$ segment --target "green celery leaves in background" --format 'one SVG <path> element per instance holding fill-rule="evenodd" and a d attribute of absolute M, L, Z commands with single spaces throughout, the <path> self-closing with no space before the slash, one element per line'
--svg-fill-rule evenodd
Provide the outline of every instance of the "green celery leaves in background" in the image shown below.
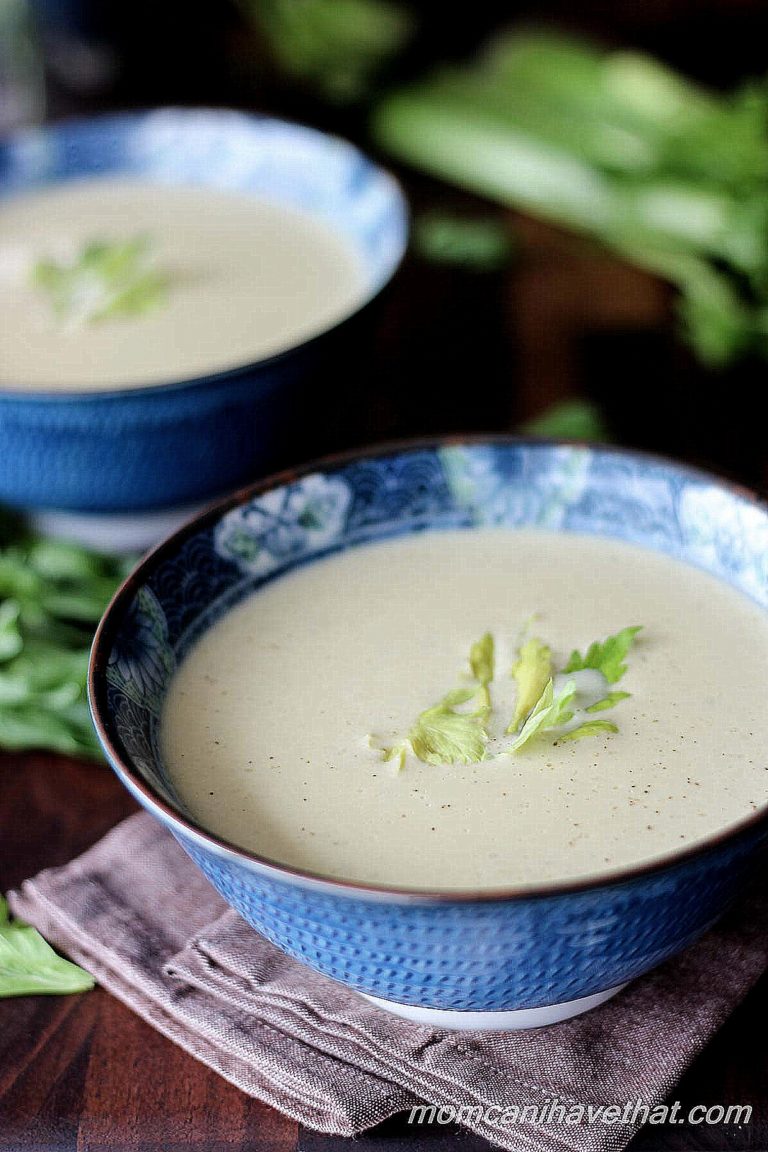
<path fill-rule="evenodd" d="M 724 96 L 705 90 L 654 59 L 635 52 L 608 52 L 565 34 L 517 31 L 500 34 L 471 65 L 444 67 L 422 81 L 385 96 L 374 109 L 371 124 L 375 142 L 397 158 L 473 192 L 592 237 L 628 261 L 669 281 L 678 291 L 682 334 L 701 362 L 717 369 L 750 354 L 768 354 L 768 84 L 752 82 Z"/>
<path fill-rule="evenodd" d="M 88 711 L 86 685 L 89 649 L 96 625 L 129 566 L 125 561 L 114 560 L 65 542 L 17 536 L 0 548 L 0 748 L 14 751 L 41 748 L 70 755 L 98 759 L 101 755 Z"/>
<path fill-rule="evenodd" d="M 382 68 L 406 46 L 415 30 L 415 18 L 406 8 L 389 0 L 279 0 L 241 0 L 241 6 L 262 35 L 275 62 L 284 73 L 304 83 L 333 104 L 353 103 L 365 96 Z"/>
<path fill-rule="evenodd" d="M 457 215 L 444 211 L 433 210 L 422 214 L 414 220 L 412 246 L 418 256 L 434 264 L 459 267 L 478 272 L 490 272 L 503 269 L 509 262 L 515 250 L 509 228 L 503 220 L 493 217 L 473 217 Z"/>

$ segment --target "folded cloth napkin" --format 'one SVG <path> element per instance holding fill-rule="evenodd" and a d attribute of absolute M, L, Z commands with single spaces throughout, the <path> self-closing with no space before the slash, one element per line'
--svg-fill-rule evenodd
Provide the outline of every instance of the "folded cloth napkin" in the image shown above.
<path fill-rule="evenodd" d="M 430 1029 L 389 1015 L 345 988 L 291 960 L 251 930 L 221 899 L 168 833 L 144 813 L 122 823 L 82 857 L 64 867 L 43 872 L 9 897 L 14 914 L 34 924 L 48 939 L 92 972 L 100 983 L 167 1036 L 236 1085 L 310 1127 L 340 1135 L 352 1135 L 420 1102 L 437 1105 L 498 1145 L 521 1152 L 611 1152 L 626 1145 L 645 1117 L 641 1108 L 624 1123 L 590 1123 L 587 1105 L 657 1105 L 768 965 L 768 899 L 755 893 L 701 942 L 589 1014 L 549 1028 L 516 1033 L 460 1033 Z"/>

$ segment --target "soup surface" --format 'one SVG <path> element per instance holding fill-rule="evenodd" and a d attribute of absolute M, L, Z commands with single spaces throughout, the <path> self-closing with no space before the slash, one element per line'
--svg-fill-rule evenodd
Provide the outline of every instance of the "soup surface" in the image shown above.
<path fill-rule="evenodd" d="M 0 203 L 0 388 L 53 390 L 105 389 L 162 383 L 223 370 L 278 353 L 326 329 L 356 309 L 366 296 L 362 263 L 356 251 L 321 221 L 282 205 L 252 196 L 210 189 L 104 179 L 65 184 Z M 45 260 L 70 265 L 89 242 L 123 243 L 142 236 L 151 246 L 153 264 L 166 281 L 162 303 L 138 314 L 72 323 L 55 314 L 33 277 L 36 264 Z"/>
<path fill-rule="evenodd" d="M 201 824 L 237 844 L 297 868 L 358 881 L 436 889 L 491 889 L 581 879 L 659 858 L 718 832 L 768 803 L 768 732 L 764 696 L 768 667 L 768 619 L 758 605 L 708 575 L 645 549 L 600 538 L 528 531 L 489 530 L 424 534 L 350 550 L 277 579 L 226 614 L 195 643 L 173 678 L 161 724 L 162 751 L 181 798 Z M 513 752 L 504 731 L 515 708 L 516 682 L 509 673 L 524 635 L 536 635 L 551 645 L 553 664 L 562 669 L 573 649 L 582 650 L 629 625 L 641 625 L 619 687 L 632 695 L 588 718 L 614 721 L 620 730 L 563 742 L 544 732 Z M 491 685 L 488 758 L 477 763 L 426 764 L 411 754 L 385 762 L 382 754 L 412 728 L 415 717 L 461 682 L 471 645 L 487 630 L 494 634 L 496 675 Z"/>

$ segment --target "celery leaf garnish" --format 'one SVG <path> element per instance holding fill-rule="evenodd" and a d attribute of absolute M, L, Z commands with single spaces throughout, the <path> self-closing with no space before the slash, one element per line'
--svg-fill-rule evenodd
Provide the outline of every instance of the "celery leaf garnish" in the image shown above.
<path fill-rule="evenodd" d="M 45 994 L 66 994 L 86 991 L 94 986 L 94 978 L 77 965 L 59 956 L 33 927 L 20 921 L 10 919 L 6 900 L 0 896 L 0 997 Z"/>
<path fill-rule="evenodd" d="M 608 694 L 605 698 L 586 708 L 585 711 L 589 713 L 593 713 L 609 709 L 613 707 L 622 700 L 629 698 L 631 694 L 625 691 L 615 691 Z"/>
<path fill-rule="evenodd" d="M 540 699 L 552 674 L 551 650 L 538 639 L 531 638 L 520 649 L 518 659 L 511 670 L 517 686 L 517 697 L 514 715 L 506 731 L 508 735 L 517 731 L 524 720 L 529 715 Z"/>
<path fill-rule="evenodd" d="M 397 760 L 402 771 L 409 749 L 422 762 L 435 765 L 479 762 L 484 758 L 486 745 L 489 738 L 484 726 L 491 709 L 491 702 L 489 686 L 494 676 L 494 641 L 490 633 L 485 633 L 480 640 L 472 644 L 469 656 L 470 673 L 476 684 L 459 687 L 448 692 L 439 703 L 421 712 L 405 739 L 391 747 L 382 749 L 385 761 Z M 456 711 L 473 700 L 480 702 L 474 711 Z"/>
<path fill-rule="evenodd" d="M 406 739 L 391 747 L 383 749 L 385 761 L 397 760 L 399 769 L 403 770 L 409 749 L 423 763 L 435 765 L 478 762 L 484 759 L 488 736 L 483 726 L 487 712 L 484 705 L 472 712 L 458 712 L 456 708 L 467 703 L 477 695 L 477 688 L 460 688 L 451 691 L 436 705 L 425 710 L 417 718 Z"/>
<path fill-rule="evenodd" d="M 517 691 L 513 718 L 501 738 L 493 733 L 492 756 L 516 753 L 545 732 L 557 743 L 618 732 L 613 721 L 592 718 L 591 714 L 609 710 L 631 694 L 623 690 L 609 690 L 627 671 L 624 661 L 640 628 L 632 626 L 591 645 L 584 655 L 574 650 L 562 672 L 554 668 L 551 649 L 536 637 L 521 645 L 511 672 Z M 406 736 L 390 747 L 383 747 L 371 736 L 368 742 L 381 751 L 386 761 L 397 760 L 402 770 L 409 752 L 424 763 L 439 765 L 479 763 L 486 758 L 491 738 L 485 728 L 493 711 L 490 689 L 495 673 L 495 648 L 493 636 L 486 632 L 470 649 L 468 661 L 472 683 L 450 690 L 437 704 L 421 712 Z"/>
<path fill-rule="evenodd" d="M 485 633 L 482 638 L 471 645 L 469 660 L 471 675 L 479 684 L 478 691 L 486 717 L 491 707 L 490 691 L 489 686 L 493 679 L 495 666 L 494 643 L 493 638 L 490 633 Z"/>
<path fill-rule="evenodd" d="M 603 734 L 615 733 L 619 731 L 617 725 L 611 722 L 602 720 L 589 721 L 557 737 L 557 742 L 576 741 L 586 737 Z"/>
<path fill-rule="evenodd" d="M 627 670 L 627 665 L 623 663 L 641 626 L 631 626 L 624 629 L 602 642 L 594 642 L 583 656 L 577 650 L 573 651 L 564 670 L 565 674 L 587 668 L 595 669 L 603 674 L 609 685 L 618 682 Z"/>
<path fill-rule="evenodd" d="M 545 688 L 511 747 L 510 751 L 517 751 L 543 730 L 556 728 L 569 722 L 574 714 L 571 707 L 576 690 L 576 683 L 572 680 L 567 681 L 559 692 L 555 694 L 553 680 L 549 678 Z"/>
<path fill-rule="evenodd" d="M 483 725 L 483 715 L 479 713 L 460 713 L 452 705 L 452 701 L 459 702 L 453 693 L 448 695 L 441 703 L 421 713 L 409 734 L 409 741 L 417 758 L 425 763 L 436 765 L 459 763 L 468 764 L 483 761 L 488 738 Z"/>
<path fill-rule="evenodd" d="M 44 259 L 37 262 L 32 271 L 32 284 L 45 293 L 56 316 L 69 323 L 92 323 L 119 317 L 137 316 L 165 303 L 167 284 L 166 278 L 154 267 L 152 247 L 148 237 L 141 235 L 125 241 L 91 241 L 85 244 L 71 264 Z"/>

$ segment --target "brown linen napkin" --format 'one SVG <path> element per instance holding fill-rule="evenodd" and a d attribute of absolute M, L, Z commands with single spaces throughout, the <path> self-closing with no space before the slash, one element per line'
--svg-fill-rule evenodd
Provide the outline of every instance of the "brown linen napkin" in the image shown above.
<path fill-rule="evenodd" d="M 238 1086 L 308 1126 L 339 1135 L 352 1135 L 420 1102 L 462 1110 L 459 1120 L 504 1148 L 534 1152 L 598 1152 L 623 1148 L 638 1128 L 642 1110 L 634 1123 L 563 1123 L 557 1111 L 550 1122 L 502 1123 L 500 1110 L 555 1102 L 567 1112 L 576 1106 L 640 1103 L 651 1107 L 665 1099 L 680 1076 L 768 965 L 768 899 L 755 895 L 697 945 L 589 1014 L 550 1028 L 518 1033 L 454 1033 L 416 1025 L 382 1012 L 345 988 L 288 958 L 254 932 L 225 904 L 171 837 L 148 814 L 138 814 L 123 823 L 86 854 L 65 867 L 44 872 L 9 897 L 12 909 L 94 974 L 100 983 L 161 1031 Z"/>

